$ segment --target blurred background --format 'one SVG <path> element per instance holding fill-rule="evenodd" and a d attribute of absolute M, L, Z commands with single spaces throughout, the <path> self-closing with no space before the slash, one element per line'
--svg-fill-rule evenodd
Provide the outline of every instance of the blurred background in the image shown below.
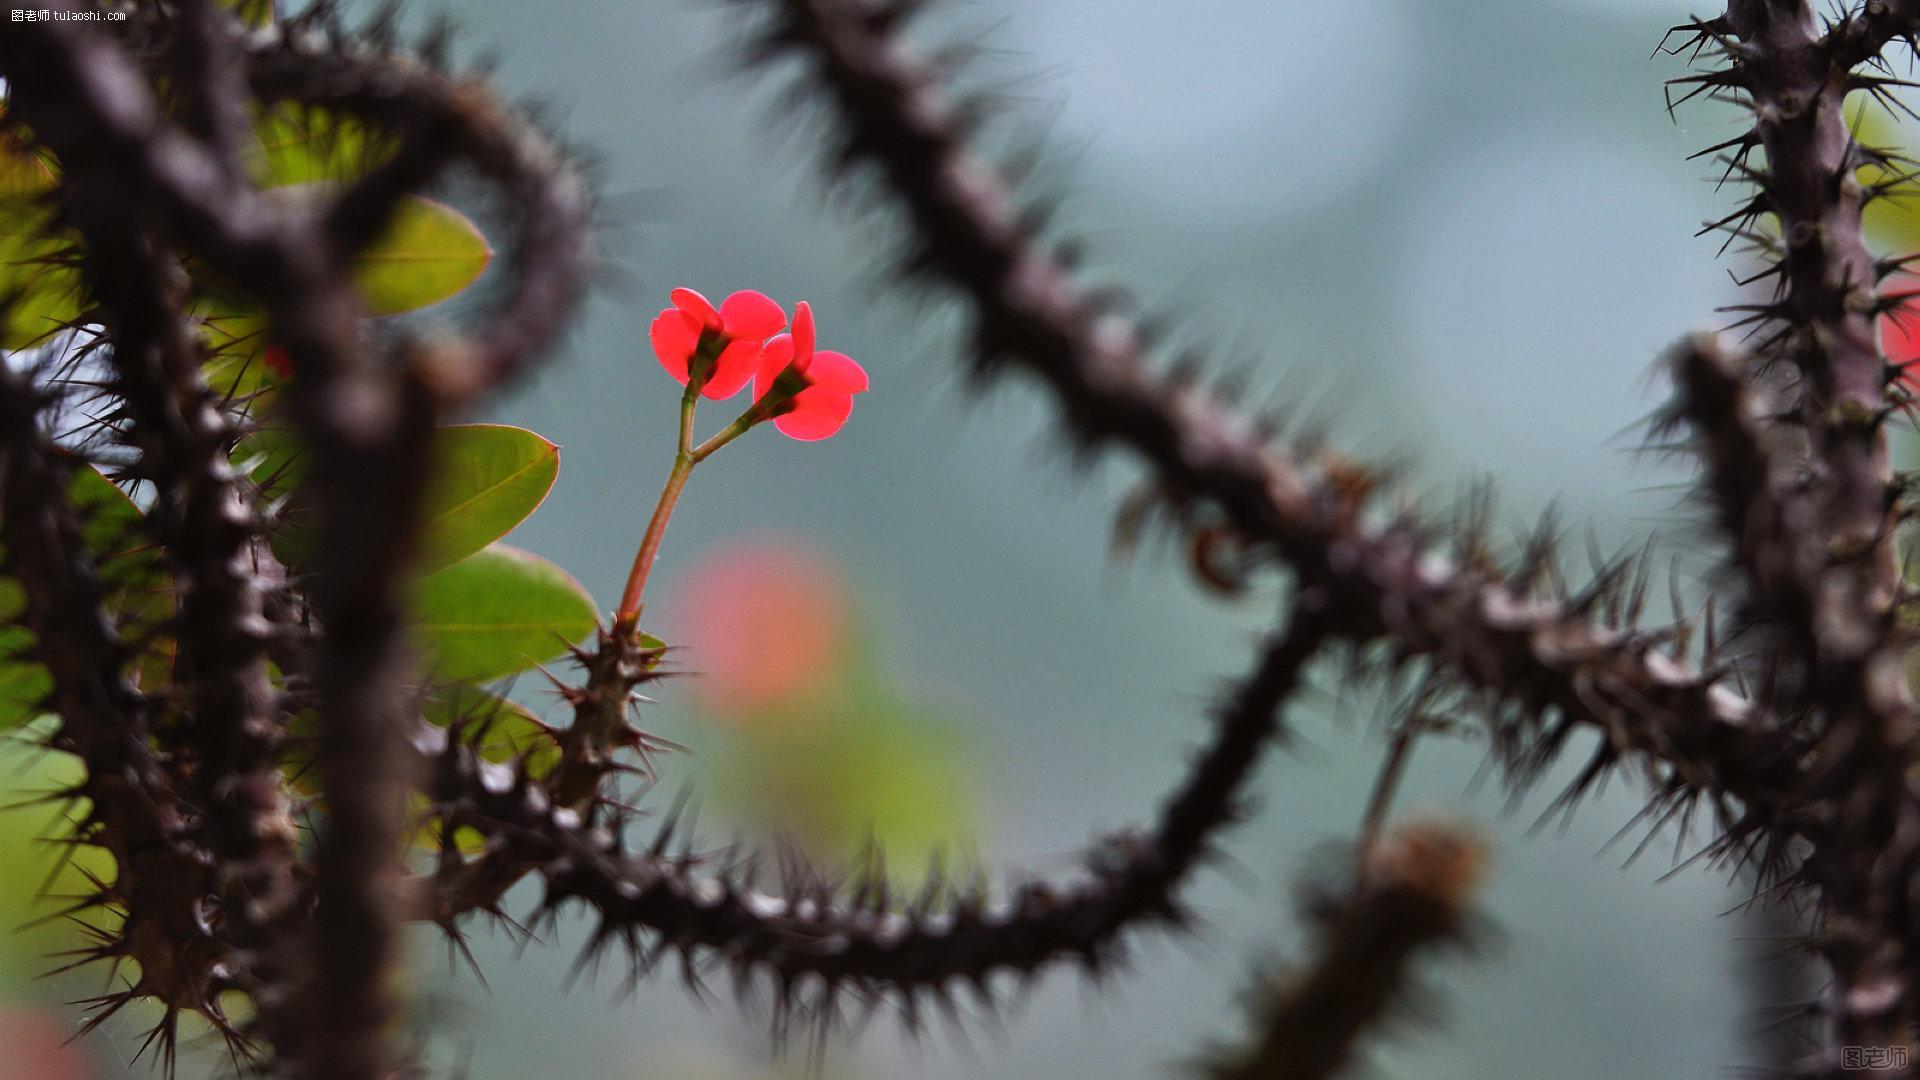
<path fill-rule="evenodd" d="M 1096 832 L 1147 820 L 1205 730 L 1204 708 L 1274 616 L 1276 591 L 1222 604 L 1161 552 L 1118 567 L 1107 557 L 1114 505 L 1137 477 L 1124 462 L 1077 474 L 1058 462 L 1043 400 L 1023 385 L 972 398 L 956 377 L 959 323 L 950 305 L 886 287 L 896 224 L 855 186 L 827 198 L 815 167 L 821 115 L 774 76 L 740 78 L 735 51 L 747 6 L 630 0 L 537 4 L 466 0 L 451 10 L 511 95 L 531 101 L 594 163 L 610 269 L 560 358 L 486 417 L 530 427 L 563 445 L 562 475 L 547 505 L 511 539 L 568 567 L 610 606 L 669 462 L 678 391 L 648 355 L 644 325 L 676 284 L 812 301 L 823 345 L 856 356 L 874 380 L 842 434 L 812 445 L 757 431 L 695 474 L 650 587 L 649 630 L 686 647 L 646 724 L 694 752 L 662 759 L 663 789 L 699 792 L 706 839 L 792 840 L 832 857 L 877 834 L 908 879 L 935 849 L 1001 871 L 1062 872 Z M 1414 494 L 1443 510 L 1480 476 L 1497 479 L 1505 524 L 1526 527 L 1551 505 L 1610 553 L 1664 529 L 1672 555 L 1697 538 L 1672 466 L 1636 450 L 1662 389 L 1647 374 L 1662 349 L 1733 296 L 1716 240 L 1692 232 L 1732 204 L 1686 156 L 1732 131 L 1711 107 L 1664 114 L 1660 83 L 1682 65 L 1649 53 L 1688 9 L 1680 0 L 1189 0 L 947 0 L 917 35 L 983 46 L 963 78 L 1006 103 L 1003 142 L 1043 135 L 1051 153 L 1033 192 L 1065 195 L 1061 228 L 1088 239 L 1094 275 L 1124 284 L 1223 371 L 1244 371 L 1255 404 L 1274 393 L 1359 456 L 1405 464 Z M 1673 836 L 1623 870 L 1634 840 L 1606 846 L 1643 803 L 1625 784 L 1565 823 L 1533 829 L 1554 788 L 1515 804 L 1480 776 L 1479 747 L 1431 741 L 1421 746 L 1398 806 L 1475 820 L 1498 839 L 1484 955 L 1431 968 L 1442 1025 L 1377 1047 L 1385 1076 L 1720 1077 L 1756 1060 L 1752 922 L 1732 912 L 1748 892 L 1716 872 L 1673 869 Z M 1325 870 L 1355 829 L 1383 751 L 1381 703 L 1328 669 L 1321 694 L 1293 717 L 1301 738 L 1258 776 L 1262 814 L 1228 838 L 1234 864 L 1201 876 L 1191 896 L 1210 924 L 1196 939 L 1140 941 L 1131 974 L 1097 990 L 1057 971 L 997 1022 L 905 1040 L 886 1021 L 826 1048 L 825 1077 L 1116 1080 L 1176 1075 L 1206 1042 L 1241 1032 L 1237 1000 L 1257 960 L 1298 954 L 1292 883 Z M 474 944 L 491 989 L 448 965 L 436 938 L 419 938 L 417 984 L 441 1060 L 476 1080 L 750 1080 L 803 1074 L 805 1055 L 772 1056 L 763 1017 L 660 978 L 622 995 L 619 964 L 566 989 L 581 926 L 525 948 L 484 930 Z M 54 923 L 0 941 L 0 1079 L 123 1076 L 141 1017 L 58 1052 L 78 1014 L 51 1003 L 95 992 L 99 976 L 33 981 L 75 931 Z M 32 842 L 45 820 L 31 811 L 0 818 L 0 918 L 24 923 L 51 851 Z M 15 756 L 8 788 L 49 786 L 60 763 Z"/>

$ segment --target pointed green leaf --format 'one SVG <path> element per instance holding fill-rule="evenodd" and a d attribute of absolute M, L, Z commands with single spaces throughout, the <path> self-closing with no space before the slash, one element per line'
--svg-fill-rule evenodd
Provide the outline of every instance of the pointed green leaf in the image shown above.
<path fill-rule="evenodd" d="M 434 472 L 424 499 L 421 544 L 413 572 L 426 575 L 459 561 L 506 535 L 541 504 L 558 476 L 558 447 L 530 430 L 496 423 L 441 427 L 434 435 Z M 270 500 L 292 496 L 307 471 L 303 447 L 288 430 L 268 428 L 250 433 L 235 450 L 234 461 L 248 470 Z M 290 565 L 302 565 L 312 556 L 311 521 L 296 497 L 282 512 L 282 520 L 271 541 L 276 555 Z"/>
<path fill-rule="evenodd" d="M 195 317 L 208 358 L 202 367 L 203 376 L 214 393 L 225 399 L 242 399 L 259 391 L 267 385 L 269 373 L 261 359 L 267 343 L 267 320 L 264 314 L 254 310 L 228 310 L 226 305 L 202 304 Z"/>
<path fill-rule="evenodd" d="M 436 432 L 434 446 L 435 471 L 424 500 L 424 527 L 417 572 L 428 573 L 459 561 L 506 535 L 540 505 L 555 482 L 559 466 L 558 446 L 529 430 L 497 423 L 450 426 Z"/>
<path fill-rule="evenodd" d="M 297 491 L 308 470 L 304 445 L 293 431 L 284 428 L 266 427 L 250 432 L 235 446 L 231 458 L 237 468 L 245 470 L 260 488 L 264 503 L 277 504 L 274 526 L 268 537 L 269 545 L 277 560 L 290 567 L 303 567 L 310 561 L 313 553 L 313 524 L 310 507 Z"/>
<path fill-rule="evenodd" d="M 48 160 L 33 149 L 22 131 L 0 132 L 0 300 L 8 306 L 0 315 L 0 349 L 23 348 L 57 332 L 84 312 L 84 297 L 80 275 L 72 257 L 75 237 L 55 227 L 45 197 L 55 186 L 56 176 Z"/>
<path fill-rule="evenodd" d="M 18 583 L 10 579 L 0 579 L 0 617 L 7 624 L 0 627 L 0 734 L 30 722 L 38 714 L 52 689 L 51 676 L 42 664 L 21 658 L 34 641 L 33 632 L 14 624 L 24 604 Z"/>
<path fill-rule="evenodd" d="M 597 608 L 583 587 L 556 564 L 525 551 L 496 543 L 417 582 L 412 591 L 415 637 L 435 676 L 447 681 L 483 681 L 506 676 L 559 656 L 569 644 L 585 639 L 597 626 Z"/>
<path fill-rule="evenodd" d="M 254 124 L 254 138 L 246 153 L 248 167 L 262 187 L 278 187 L 325 182 L 345 182 L 356 180 L 387 159 L 393 151 L 392 140 L 370 135 L 361 121 L 326 110 L 293 103 L 281 103 L 263 111 Z"/>
<path fill-rule="evenodd" d="M 473 282 L 485 268 L 493 255 L 483 235 L 468 218 L 444 204 L 411 195 L 400 203 L 386 232 L 354 260 L 354 279 L 369 313 L 376 315 L 396 314 L 432 305 L 454 296 Z"/>
<path fill-rule="evenodd" d="M 27 347 L 59 331 L 82 315 L 85 309 L 85 296 L 78 268 L 74 264 L 74 236 L 52 227 L 50 215 L 41 203 L 26 197 L 0 197 L 0 299 L 8 302 L 0 326 L 0 348 L 14 349 Z"/>

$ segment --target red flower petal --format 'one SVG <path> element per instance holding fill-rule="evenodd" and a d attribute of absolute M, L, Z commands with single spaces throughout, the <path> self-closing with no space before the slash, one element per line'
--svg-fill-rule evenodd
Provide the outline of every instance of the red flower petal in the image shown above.
<path fill-rule="evenodd" d="M 1903 310 L 1889 313 L 1881 318 L 1882 347 L 1889 363 L 1899 370 L 1901 378 L 1910 383 L 1920 381 L 1920 312 Z"/>
<path fill-rule="evenodd" d="M 853 398 L 851 394 L 828 387 L 817 386 L 808 388 L 795 395 L 792 410 L 774 418 L 776 429 L 798 441 L 818 441 L 834 435 L 844 424 L 853 409 Z"/>
<path fill-rule="evenodd" d="M 810 383 L 816 386 L 832 388 L 850 394 L 865 392 L 869 387 L 868 375 L 861 366 L 845 354 L 829 350 L 814 353 L 812 364 L 806 369 L 806 375 Z"/>
<path fill-rule="evenodd" d="M 734 338 L 761 340 L 780 331 L 786 324 L 786 314 L 779 304 L 764 294 L 753 290 L 741 290 L 730 294 L 721 305 L 719 316 L 725 333 Z"/>
<path fill-rule="evenodd" d="M 670 300 L 675 307 L 693 317 L 696 325 L 717 331 L 722 328 L 722 319 L 720 314 L 704 296 L 696 290 L 682 287 L 674 289 L 670 292 Z"/>
<path fill-rule="evenodd" d="M 754 380 L 754 401 L 759 401 L 769 392 L 779 377 L 791 363 L 794 351 L 792 335 L 782 334 L 767 341 L 761 354 Z"/>
<path fill-rule="evenodd" d="M 285 349 L 277 345 L 268 345 L 261 356 L 262 364 L 281 379 L 291 378 L 293 372 L 292 358 Z"/>
<path fill-rule="evenodd" d="M 792 335 L 794 343 L 794 361 L 799 370 L 806 371 L 814 354 L 815 346 L 815 322 L 810 306 L 806 301 L 800 301 L 796 305 L 792 326 Z"/>
<path fill-rule="evenodd" d="M 661 311 L 650 326 L 650 339 L 657 357 L 663 368 L 682 385 L 689 380 L 688 363 L 696 348 L 700 333 L 699 324 L 695 318 L 683 311 L 671 308 Z"/>
<path fill-rule="evenodd" d="M 734 341 L 724 348 L 714 363 L 713 369 L 702 389 L 703 396 L 713 400 L 721 400 L 734 396 L 755 376 L 763 347 L 758 339 Z"/>

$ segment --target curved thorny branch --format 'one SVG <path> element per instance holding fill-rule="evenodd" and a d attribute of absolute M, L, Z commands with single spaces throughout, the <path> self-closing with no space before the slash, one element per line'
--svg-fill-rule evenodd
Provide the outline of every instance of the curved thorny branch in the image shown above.
<path fill-rule="evenodd" d="M 628 851 L 619 831 L 554 801 L 550 791 L 521 772 L 487 764 L 455 740 L 444 745 L 430 789 L 449 821 L 487 834 L 490 851 L 474 864 L 448 862 L 433 882 L 435 916 L 445 919 L 497 899 L 488 868 L 501 863 L 535 870 L 546 880 L 545 912 L 578 900 L 600 921 L 592 946 L 624 940 L 644 968 L 677 951 L 692 969 L 698 950 L 712 950 L 745 981 L 762 972 L 771 977 L 783 1017 L 797 1008 L 808 1019 L 831 1019 L 837 999 L 869 1000 L 890 992 L 915 1011 L 922 995 L 944 1005 L 955 990 L 970 986 L 990 1001 L 989 979 L 1002 971 L 1029 977 L 1054 962 L 1073 959 L 1096 973 L 1115 960 L 1121 933 L 1139 924 L 1183 925 L 1187 920 L 1176 891 L 1213 849 L 1214 835 L 1237 817 L 1243 788 L 1268 742 L 1281 732 L 1280 713 L 1323 643 L 1327 596 L 1314 592 L 1298 598 L 1289 628 L 1266 643 L 1258 665 L 1218 711 L 1216 735 L 1194 762 L 1152 831 L 1115 834 L 1090 848 L 1082 879 L 1065 885 L 1028 884 L 1002 905 L 975 889 L 931 884 L 926 895 L 903 908 L 894 902 L 883 866 L 871 866 L 853 883 L 834 882 L 797 864 L 789 867 L 779 894 L 757 892 L 750 873 L 697 874 L 698 859 L 674 850 L 671 824 L 647 851 Z"/>
<path fill-rule="evenodd" d="M 1100 838 L 1067 882 L 1019 884 L 1001 896 L 936 875 L 919 898 L 896 896 L 877 862 L 841 879 L 787 857 L 774 887 L 758 888 L 757 856 L 698 856 L 672 823 L 636 848 L 619 779 L 660 745 L 631 719 L 639 689 L 657 676 L 661 645 L 621 624 L 582 647 L 554 762 L 488 760 L 482 722 L 426 723 L 423 679 L 401 636 L 406 573 L 420 542 L 434 428 L 528 368 L 566 323 L 589 261 L 589 197 L 558 149 L 486 89 L 376 31 L 355 39 L 317 15 L 253 27 L 210 0 L 134 9 L 124 26 L 43 21 L 0 37 L 10 125 L 58 162 L 54 221 L 73 236 L 90 306 L 71 335 L 100 357 L 120 480 L 152 491 L 137 538 L 98 535 L 117 519 L 85 491 L 90 469 L 49 434 L 71 388 L 46 367 L 0 371 L 0 533 L 30 659 L 47 669 L 53 744 L 83 761 L 76 840 L 106 850 L 113 873 L 73 910 L 114 909 L 79 960 L 135 961 L 138 981 L 99 1000 L 93 1024 L 136 997 L 161 1002 L 166 1055 L 181 1011 L 210 1018 L 242 1062 L 290 1076 L 396 1077 L 394 965 L 403 921 L 431 920 L 456 937 L 530 877 L 545 886 L 535 919 L 583 906 L 596 925 L 587 953 L 623 946 L 639 973 L 674 958 L 690 984 L 722 967 L 743 987 L 771 986 L 778 1016 L 832 1024 L 845 1003 L 953 1010 L 963 989 L 992 1004 L 996 975 L 1027 979 L 1063 963 L 1104 975 L 1134 929 L 1187 923 L 1179 892 L 1240 812 L 1245 787 L 1315 658 L 1336 647 L 1424 681 L 1422 711 L 1477 710 L 1496 760 L 1517 787 L 1539 778 L 1583 732 L 1595 746 L 1568 799 L 1624 766 L 1646 777 L 1655 823 L 1706 806 L 1720 830 L 1709 852 L 1820 901 L 1814 943 L 1832 967 L 1831 1039 L 1806 1072 L 1837 1073 L 1843 1047 L 1912 1048 L 1920 923 L 1913 717 L 1895 542 L 1907 512 L 1890 470 L 1886 424 L 1902 396 L 1875 337 L 1887 272 L 1863 241 L 1861 208 L 1886 191 L 1855 174 L 1896 160 L 1854 144 L 1842 110 L 1848 92 L 1888 93 L 1886 49 L 1915 42 L 1920 6 L 1872 0 L 1824 25 L 1802 0 L 1735 0 L 1724 16 L 1685 28 L 1720 66 L 1676 81 L 1747 106 L 1753 127 L 1719 147 L 1755 195 L 1721 226 L 1770 255 L 1774 297 L 1748 308 L 1757 339 L 1741 349 L 1701 336 L 1676 352 L 1672 428 L 1690 432 L 1745 615 L 1741 649 L 1694 649 L 1690 626 L 1643 627 L 1644 584 L 1626 567 L 1569 596 L 1549 542 L 1502 572 L 1477 521 L 1443 528 L 1385 503 L 1376 471 L 1242 417 L 1188 373 L 1157 370 L 1151 338 L 1029 226 L 1012 185 L 966 143 L 978 110 L 953 101 L 899 31 L 909 7 L 844 0 L 767 0 L 755 59 L 799 54 L 839 124 L 838 170 L 870 166 L 906 214 L 906 274 L 955 293 L 972 313 L 975 373 L 1025 372 L 1049 389 L 1066 433 L 1086 448 L 1124 447 L 1147 466 L 1166 517 L 1249 567 L 1290 573 L 1289 619 L 1216 712 L 1216 727 L 1151 828 Z M 1405 988 L 1411 956 L 1462 934 L 1479 857 L 1470 840 L 1441 828 L 1370 831 L 1349 884 L 1315 899 L 1323 957 L 1260 1002 L 1253 1044 L 1215 1063 L 1216 1076 L 1332 1075 Z M 456 169 L 483 179 L 511 211 L 512 251 L 501 296 L 462 333 L 420 340 L 371 333 L 350 269 L 403 203 Z M 209 388 L 186 267 L 240 285 L 296 368 L 284 409 L 309 455 L 304 489 L 321 537 L 311 574 L 292 574 L 265 541 L 273 510 L 231 457 L 250 428 L 245 406 Z M 392 151 L 314 203 L 269 196 L 248 175 L 238 147 L 251 110 L 284 104 L 361 123 Z M 303 848 L 284 770 L 297 721 L 318 716 L 319 835 Z M 435 866 L 413 875 L 402 855 L 421 793 L 443 840 Z M 164 576 L 162 603 L 131 603 L 115 585 L 133 564 Z M 229 990 L 250 998 L 249 1021 L 222 1012 Z"/>

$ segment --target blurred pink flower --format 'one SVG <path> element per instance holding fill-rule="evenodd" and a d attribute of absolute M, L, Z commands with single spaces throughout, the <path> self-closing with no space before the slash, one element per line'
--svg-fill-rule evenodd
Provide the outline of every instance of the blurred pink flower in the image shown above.
<path fill-rule="evenodd" d="M 93 1074 L 85 1056 L 76 1047 L 65 1044 L 70 1033 L 49 1013 L 28 1008 L 0 1005 L 0 1080 L 92 1080 Z"/>
<path fill-rule="evenodd" d="M 681 615 L 682 664 L 696 676 L 689 680 L 690 691 L 710 710 L 730 718 L 760 712 L 785 703 L 805 700 L 830 687 L 845 670 L 850 616 L 845 587 L 831 559 L 789 537 L 762 537 L 728 544 L 705 555 L 678 590 L 677 605 Z"/>

